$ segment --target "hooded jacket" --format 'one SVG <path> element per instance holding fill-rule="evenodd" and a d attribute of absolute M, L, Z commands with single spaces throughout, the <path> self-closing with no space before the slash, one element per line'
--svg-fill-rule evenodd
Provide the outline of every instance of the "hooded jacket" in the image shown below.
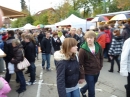
<path fill-rule="evenodd" d="M 57 78 L 57 86 L 59 97 L 67 97 L 66 94 L 66 88 L 69 88 L 74 87 L 78 84 L 79 78 L 79 65 L 77 60 L 76 57 L 72 59 L 70 58 L 66 58 L 64 54 L 62 53 L 60 52 L 62 51 L 56 51 L 54 54 L 54 58 L 56 61 Z"/>
<path fill-rule="evenodd" d="M 114 36 L 112 40 L 112 42 L 110 48 L 108 52 L 109 55 L 120 55 L 122 51 L 123 41 L 124 41 L 122 37 L 123 36 Z"/>
<path fill-rule="evenodd" d="M 95 44 L 95 54 L 92 54 L 86 42 L 84 42 L 81 46 L 80 50 L 79 51 L 79 57 L 80 71 L 80 78 L 84 79 L 84 75 L 86 74 L 90 75 L 94 75 L 99 73 L 103 65 L 103 57 L 102 50 L 100 46 L 97 42 L 93 43 Z"/>
<path fill-rule="evenodd" d="M 17 67 L 17 64 L 21 62 L 22 60 L 23 62 L 24 56 L 23 46 L 21 44 L 13 48 L 14 56 L 12 60 L 11 61 L 12 64 L 14 64 L 15 70 L 15 71 L 19 71 Z"/>

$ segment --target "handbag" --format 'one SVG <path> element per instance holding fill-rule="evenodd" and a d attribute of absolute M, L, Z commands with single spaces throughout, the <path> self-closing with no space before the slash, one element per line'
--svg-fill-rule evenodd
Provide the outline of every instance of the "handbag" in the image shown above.
<path fill-rule="evenodd" d="M 22 51 L 24 59 L 24 60 L 17 64 L 17 68 L 20 70 L 27 68 L 29 65 L 30 67 L 30 63 L 29 62 L 24 56 L 23 49 Z"/>
<path fill-rule="evenodd" d="M 6 57 L 6 55 L 2 50 L 1 48 L 0 51 L 0 58 L 5 57 Z"/>
<path fill-rule="evenodd" d="M 9 62 L 8 65 L 9 74 L 11 74 L 15 73 L 14 69 L 15 70 L 14 68 L 14 64 L 13 64 Z"/>

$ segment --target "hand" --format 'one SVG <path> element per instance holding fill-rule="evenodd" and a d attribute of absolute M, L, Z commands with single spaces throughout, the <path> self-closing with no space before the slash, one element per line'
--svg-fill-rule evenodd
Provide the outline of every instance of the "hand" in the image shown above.
<path fill-rule="evenodd" d="M 11 59 L 14 60 L 14 58 Z"/>
<path fill-rule="evenodd" d="M 111 56 L 109 56 L 112 61 L 113 57 Z"/>
<path fill-rule="evenodd" d="M 83 79 L 81 79 L 77 82 L 80 84 L 84 83 L 86 81 Z"/>
<path fill-rule="evenodd" d="M 58 39 L 57 42 L 60 42 Z"/>

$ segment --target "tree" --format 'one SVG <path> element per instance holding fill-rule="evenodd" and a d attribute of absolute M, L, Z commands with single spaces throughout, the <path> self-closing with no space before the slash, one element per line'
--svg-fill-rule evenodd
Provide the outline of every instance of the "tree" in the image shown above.
<path fill-rule="evenodd" d="M 30 14 L 30 13 L 26 4 L 25 0 L 21 0 L 20 4 L 21 2 L 21 6 L 22 12 L 27 13 L 25 14 Z"/>
<path fill-rule="evenodd" d="M 130 10 L 130 0 L 116 0 L 117 4 L 117 7 L 122 10 Z"/>

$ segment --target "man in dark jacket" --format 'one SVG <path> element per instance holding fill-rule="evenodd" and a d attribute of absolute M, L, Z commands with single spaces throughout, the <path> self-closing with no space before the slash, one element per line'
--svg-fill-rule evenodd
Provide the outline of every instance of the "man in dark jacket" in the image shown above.
<path fill-rule="evenodd" d="M 9 74 L 8 65 L 8 64 L 11 60 L 13 57 L 13 53 L 12 40 L 15 39 L 14 36 L 14 31 L 10 31 L 6 32 L 8 33 L 8 39 L 5 41 L 4 46 L 4 52 L 6 53 L 6 57 L 4 58 L 6 65 L 6 72 L 5 79 L 9 84 L 9 82 L 11 78 L 11 74 Z"/>
<path fill-rule="evenodd" d="M 67 36 L 66 34 L 66 38 L 73 38 L 77 40 L 78 44 L 77 43 L 78 49 L 79 51 L 79 46 L 78 46 L 80 42 L 80 39 L 78 35 L 76 35 L 76 28 L 71 28 L 70 32 Z"/>
<path fill-rule="evenodd" d="M 125 25 L 124 23 L 124 28 L 122 32 L 122 34 L 124 41 L 128 39 L 130 36 L 130 25 L 126 23 Z"/>
<path fill-rule="evenodd" d="M 42 39 L 41 45 L 42 57 L 42 65 L 43 69 L 45 69 L 44 64 L 45 66 L 45 61 L 47 61 L 47 64 L 46 68 L 49 72 L 51 70 L 50 67 L 50 57 L 51 49 L 52 45 L 51 44 L 50 33 L 48 32 L 46 32 L 46 37 Z"/>
<path fill-rule="evenodd" d="M 38 41 L 40 45 L 42 40 L 45 36 L 45 34 L 41 31 L 39 35 L 38 36 Z"/>

